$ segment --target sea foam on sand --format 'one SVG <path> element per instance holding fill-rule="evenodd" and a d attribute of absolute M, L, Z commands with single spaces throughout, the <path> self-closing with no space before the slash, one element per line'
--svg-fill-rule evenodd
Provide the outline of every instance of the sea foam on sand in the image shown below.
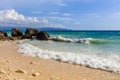
<path fill-rule="evenodd" d="M 97 55 L 93 54 L 92 55 L 90 54 L 79 54 L 64 52 L 53 51 L 41 49 L 34 46 L 30 44 L 26 43 L 19 42 L 19 50 L 17 50 L 21 53 L 32 56 L 37 57 L 39 57 L 45 59 L 52 59 L 57 60 L 63 62 L 71 63 L 73 64 L 77 64 L 93 68 L 97 69 L 101 69 L 112 72 L 119 73 L 120 73 L 120 56 L 116 55 L 102 56 Z"/>

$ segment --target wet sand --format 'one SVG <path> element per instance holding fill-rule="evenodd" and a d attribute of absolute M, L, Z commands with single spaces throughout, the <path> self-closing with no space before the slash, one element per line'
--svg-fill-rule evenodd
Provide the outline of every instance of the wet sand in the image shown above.
<path fill-rule="evenodd" d="M 37 57 L 32 57 L 18 53 L 17 50 L 18 50 L 18 46 L 17 46 L 16 42 L 0 41 L 0 80 L 120 80 L 120 74 L 117 74 L 101 70 L 93 69 L 78 65 L 76 65 L 65 63 L 60 62 L 53 60 L 47 60 L 41 59 Z"/>

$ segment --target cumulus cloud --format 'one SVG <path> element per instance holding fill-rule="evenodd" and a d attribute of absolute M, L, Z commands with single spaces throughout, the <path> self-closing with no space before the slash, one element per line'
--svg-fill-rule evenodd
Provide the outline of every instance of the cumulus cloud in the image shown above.
<path fill-rule="evenodd" d="M 20 14 L 13 9 L 9 9 L 11 10 L 1 10 L 0 13 L 0 26 L 7 27 L 20 27 L 18 26 L 25 27 L 34 27 L 32 26 L 37 27 L 59 27 L 63 26 L 63 25 L 56 23 L 51 22 L 47 19 L 42 18 L 44 19 L 39 19 L 39 21 L 37 17 L 27 17 L 22 14 Z"/>
<path fill-rule="evenodd" d="M 26 17 L 23 15 L 18 13 L 13 9 L 9 9 L 11 10 L 1 10 L 0 13 L 0 25 L 3 26 L 25 26 L 32 25 L 40 22 L 39 21 L 36 17 Z"/>
<path fill-rule="evenodd" d="M 34 22 L 39 22 L 39 21 L 36 17 L 30 18 L 32 17 L 26 17 L 23 15 L 18 13 L 13 9 L 9 9 L 11 10 L 1 10 L 0 13 L 0 21 L 11 21 L 9 20 L 16 21 L 21 21 Z"/>

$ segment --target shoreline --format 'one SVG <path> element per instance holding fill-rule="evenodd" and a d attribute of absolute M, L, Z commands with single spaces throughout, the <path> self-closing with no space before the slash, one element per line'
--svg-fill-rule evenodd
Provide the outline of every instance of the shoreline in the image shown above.
<path fill-rule="evenodd" d="M 54 60 L 46 59 L 42 59 L 37 57 L 33 57 L 25 55 L 18 53 L 18 47 L 16 43 L 17 42 L 9 41 L 0 41 L 0 69 L 4 71 L 5 72 L 4 74 L 0 73 L 1 75 L 1 80 L 7 80 L 5 79 L 12 80 L 45 80 L 104 80 L 118 80 L 120 79 L 120 75 L 115 73 L 108 72 L 103 70 L 93 69 L 86 67 L 78 65 L 76 65 L 65 63 L 59 62 Z M 19 70 L 23 70 L 23 73 L 17 73 L 15 72 Z"/>
<path fill-rule="evenodd" d="M 43 48 L 40 47 L 40 48 L 37 46 L 28 41 L 23 42 L 19 41 L 21 42 L 18 42 L 19 46 L 19 52 L 24 54 L 27 55 L 36 57 L 36 56 L 41 58 L 44 59 L 51 59 L 61 62 L 73 64 L 85 66 L 90 68 L 104 70 L 106 71 L 120 74 L 120 69 L 119 65 L 120 66 L 119 62 L 117 63 L 118 62 L 113 62 L 115 61 L 111 59 L 116 58 L 116 56 L 112 55 L 105 56 L 101 56 L 93 54 L 83 54 L 85 53 L 78 54 L 80 53 L 75 54 L 74 52 L 64 51 L 63 52 L 64 49 L 61 51 L 58 50 L 58 52 L 54 46 L 54 50 L 50 50 L 48 46 L 47 48 L 47 45 L 46 46 L 44 44 L 47 44 L 45 43 L 44 43 L 44 41 L 42 45 L 44 45 L 45 47 Z M 37 42 L 35 43 L 40 44 L 43 42 Z M 118 60 L 117 61 L 120 59 L 118 58 L 117 58 Z M 52 44 L 54 44 L 53 42 Z M 50 43 L 47 43 L 48 44 Z"/>

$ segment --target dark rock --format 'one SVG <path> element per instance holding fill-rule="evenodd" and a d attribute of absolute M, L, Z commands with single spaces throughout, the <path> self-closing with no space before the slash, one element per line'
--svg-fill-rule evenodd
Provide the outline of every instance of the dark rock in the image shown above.
<path fill-rule="evenodd" d="M 1 35 L 2 33 L 6 38 L 8 36 L 6 32 L 2 31 L 0 31 Z"/>
<path fill-rule="evenodd" d="M 37 38 L 40 40 L 49 40 L 49 36 L 50 37 L 48 33 L 44 31 L 42 31 L 37 34 Z"/>
<path fill-rule="evenodd" d="M 0 34 L 0 40 L 6 39 L 5 38 L 5 37 L 1 32 Z"/>
<path fill-rule="evenodd" d="M 0 40 L 5 40 L 6 38 L 7 37 L 8 37 L 7 33 L 3 31 L 0 31 Z"/>
<path fill-rule="evenodd" d="M 14 37 L 18 37 L 23 35 L 23 32 L 21 30 L 14 28 L 13 27 L 11 35 Z"/>
<path fill-rule="evenodd" d="M 22 39 L 31 39 L 33 37 L 29 34 L 26 34 L 22 36 Z"/>
<path fill-rule="evenodd" d="M 10 36 L 6 37 L 6 40 L 12 40 L 12 38 L 13 37 Z"/>
<path fill-rule="evenodd" d="M 9 37 L 9 40 L 13 40 L 13 41 L 17 40 L 21 40 L 22 39 L 20 35 L 19 37 Z"/>
<path fill-rule="evenodd" d="M 36 29 L 31 28 L 27 28 L 25 34 L 27 34 L 31 36 L 37 36 L 37 33 L 40 32 Z"/>

